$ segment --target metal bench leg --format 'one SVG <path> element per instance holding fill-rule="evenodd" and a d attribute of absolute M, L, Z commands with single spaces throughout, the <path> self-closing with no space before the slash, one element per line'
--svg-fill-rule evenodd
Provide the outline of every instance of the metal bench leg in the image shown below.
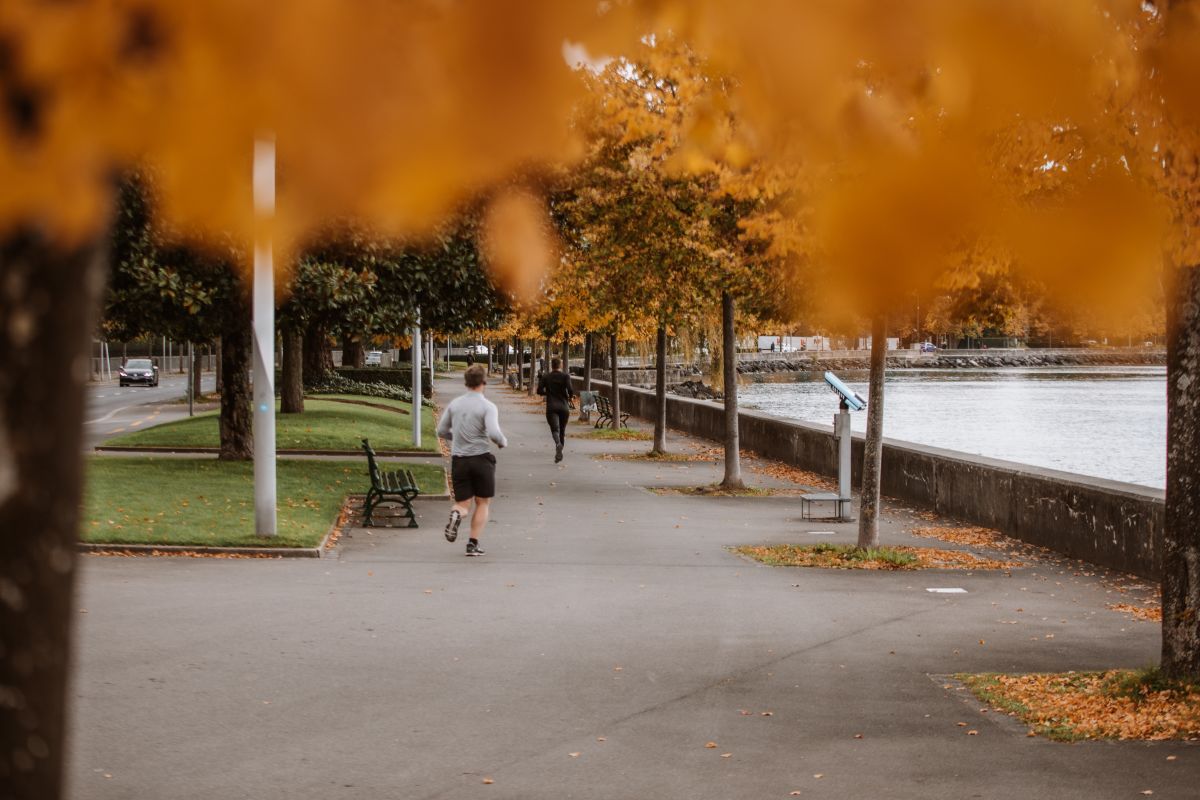
<path fill-rule="evenodd" d="M 373 527 L 373 522 L 372 518 L 373 510 L 377 504 L 380 498 L 376 497 L 375 489 L 371 489 L 367 494 L 364 507 L 364 527 Z"/>
<path fill-rule="evenodd" d="M 402 499 L 403 504 L 406 512 L 406 516 L 409 520 L 408 528 L 415 528 L 419 527 L 416 518 L 415 512 L 411 504 L 412 499 L 414 499 L 415 495 L 410 496 L 406 495 Z"/>

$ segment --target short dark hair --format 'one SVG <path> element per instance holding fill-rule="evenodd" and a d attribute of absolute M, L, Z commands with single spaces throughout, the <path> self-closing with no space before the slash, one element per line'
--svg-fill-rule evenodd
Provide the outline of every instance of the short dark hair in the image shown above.
<path fill-rule="evenodd" d="M 485 367 L 481 364 L 475 364 L 467 368 L 464 374 L 465 385 L 469 388 L 475 388 L 480 386 L 486 384 L 486 372 Z"/>
<path fill-rule="evenodd" d="M 556 370 L 560 368 L 561 364 L 561 360 L 557 357 L 551 359 L 551 369 Z"/>

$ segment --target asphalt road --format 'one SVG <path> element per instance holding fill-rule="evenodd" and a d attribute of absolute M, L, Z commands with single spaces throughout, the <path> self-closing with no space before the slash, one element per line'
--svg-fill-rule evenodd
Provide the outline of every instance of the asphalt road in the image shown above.
<path fill-rule="evenodd" d="M 120 387 L 116 381 L 90 384 L 87 389 L 88 409 L 85 416 L 84 431 L 85 447 L 89 449 L 99 444 L 110 436 L 138 428 L 187 416 L 187 403 L 176 404 L 172 402 L 186 395 L 186 375 L 160 375 L 160 386 L 152 388 L 140 386 Z M 202 377 L 202 389 L 206 392 L 213 391 L 215 378 L 210 373 Z"/>

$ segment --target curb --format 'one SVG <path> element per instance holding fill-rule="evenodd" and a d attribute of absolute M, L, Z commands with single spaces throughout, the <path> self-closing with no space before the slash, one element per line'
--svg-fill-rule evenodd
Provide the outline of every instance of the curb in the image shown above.
<path fill-rule="evenodd" d="M 203 555 L 238 555 L 258 557 L 287 558 L 323 558 L 322 551 L 329 534 L 325 538 L 318 547 L 300 548 L 228 547 L 172 545 L 108 544 L 78 542 L 76 547 L 80 552 L 141 554 L 145 555 L 193 553 Z"/>
<path fill-rule="evenodd" d="M 209 447 L 172 447 L 101 445 L 94 448 L 96 453 L 123 453 L 168 454 L 175 453 L 216 455 L 220 452 L 219 448 Z M 363 450 L 321 450 L 277 449 L 276 456 L 300 455 L 311 456 L 363 456 Z M 417 457 L 440 458 L 442 453 L 436 451 L 396 450 L 376 450 L 376 455 L 382 457 Z"/>

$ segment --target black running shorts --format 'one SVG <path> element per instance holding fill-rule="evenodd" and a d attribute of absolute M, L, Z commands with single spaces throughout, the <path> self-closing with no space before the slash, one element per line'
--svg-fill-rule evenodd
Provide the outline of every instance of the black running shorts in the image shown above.
<path fill-rule="evenodd" d="M 474 497 L 483 498 L 492 498 L 495 494 L 495 473 L 496 457 L 490 453 L 470 456 L 453 456 L 451 460 L 452 486 L 455 500 L 460 502 Z"/>

